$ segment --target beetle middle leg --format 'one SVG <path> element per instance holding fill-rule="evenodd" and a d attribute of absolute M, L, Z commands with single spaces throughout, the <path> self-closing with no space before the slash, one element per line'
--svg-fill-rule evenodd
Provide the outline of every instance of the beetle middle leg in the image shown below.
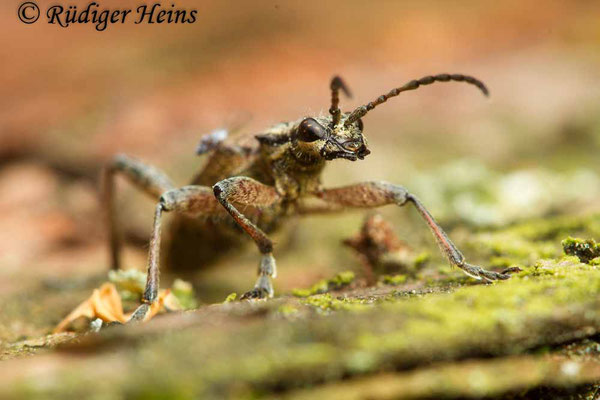
<path fill-rule="evenodd" d="M 404 187 L 384 182 L 367 182 L 338 188 L 324 189 L 316 193 L 317 197 L 335 207 L 349 207 L 370 208 L 393 204 L 403 206 L 409 203 L 415 207 L 429 227 L 435 238 L 440 249 L 451 264 L 461 269 L 468 275 L 476 279 L 481 279 L 488 281 L 509 279 L 510 275 L 486 270 L 480 267 L 467 263 L 463 255 L 417 197 L 407 191 Z"/>
<path fill-rule="evenodd" d="M 153 229 L 150 241 L 148 258 L 147 277 L 145 288 L 142 297 L 142 305 L 135 310 L 130 321 L 142 321 L 151 310 L 151 305 L 157 300 L 159 287 L 159 272 L 162 214 L 165 212 L 173 212 L 184 213 L 196 217 L 224 214 L 219 203 L 216 200 L 210 187 L 204 186 L 190 185 L 167 191 L 161 195 L 155 209 Z"/>
<path fill-rule="evenodd" d="M 280 202 L 281 198 L 274 187 L 269 186 L 247 177 L 232 177 L 219 182 L 213 186 L 215 197 L 236 222 L 254 241 L 262 255 L 258 271 L 258 279 L 253 289 L 243 295 L 241 299 L 273 297 L 273 289 L 271 278 L 276 276 L 276 263 L 272 254 L 273 248 L 272 242 L 265 233 L 241 213 L 232 203 L 261 207 L 268 207 Z"/>

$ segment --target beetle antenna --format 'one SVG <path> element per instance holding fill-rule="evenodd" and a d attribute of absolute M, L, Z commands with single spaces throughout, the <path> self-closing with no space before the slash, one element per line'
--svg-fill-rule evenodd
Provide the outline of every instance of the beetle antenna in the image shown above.
<path fill-rule="evenodd" d="M 446 82 L 450 81 L 465 82 L 473 85 L 482 91 L 485 96 L 489 96 L 489 92 L 484 83 L 474 77 L 460 74 L 437 74 L 439 75 L 427 76 L 420 79 L 411 81 L 400 87 L 393 89 L 389 93 L 382 95 L 375 100 L 355 109 L 346 120 L 344 124 L 346 126 L 361 118 L 377 106 L 387 101 L 389 98 L 394 97 L 405 91 L 414 90 L 423 85 L 428 85 L 437 82 Z"/>
<path fill-rule="evenodd" d="M 341 116 L 341 111 L 339 108 L 339 90 L 341 89 L 347 97 L 352 97 L 351 93 L 346 85 L 342 79 L 338 76 L 334 76 L 332 80 L 330 85 L 331 93 L 331 106 L 328 112 L 332 115 L 333 121 L 333 125 L 336 126 L 340 122 Z"/>

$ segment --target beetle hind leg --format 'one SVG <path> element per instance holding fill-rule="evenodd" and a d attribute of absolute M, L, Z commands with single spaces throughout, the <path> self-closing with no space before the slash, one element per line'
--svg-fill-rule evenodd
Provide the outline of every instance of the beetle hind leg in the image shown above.
<path fill-rule="evenodd" d="M 109 243 L 111 263 L 111 267 L 114 271 L 120 268 L 120 256 L 122 241 L 121 235 L 118 229 L 116 215 L 116 208 L 114 202 L 114 179 L 117 174 L 124 176 L 124 177 L 142 191 L 157 200 L 162 193 L 175 187 L 170 179 L 163 172 L 156 168 L 133 158 L 123 155 L 117 155 L 112 160 L 102 171 L 102 201 L 105 211 L 105 215 L 109 239 Z"/>
<path fill-rule="evenodd" d="M 344 187 L 329 189 L 322 189 L 314 194 L 333 209 L 348 207 L 349 208 L 372 208 L 392 204 L 402 206 L 411 203 L 417 210 L 430 229 L 441 251 L 446 257 L 451 265 L 458 267 L 466 274 L 476 279 L 488 282 L 498 280 L 504 280 L 510 278 L 510 274 L 489 271 L 477 266 L 467 263 L 463 255 L 417 197 L 407 191 L 404 187 L 384 182 L 366 182 Z"/>
<path fill-rule="evenodd" d="M 398 205 L 403 205 L 408 202 L 412 203 L 425 221 L 429 227 L 435 238 L 442 253 L 445 254 L 451 264 L 461 269 L 467 275 L 479 280 L 490 282 L 497 280 L 505 280 L 510 278 L 510 274 L 501 273 L 487 270 L 477 266 L 467 263 L 463 255 L 453 243 L 445 232 L 417 197 L 407 192 L 406 193 L 406 199 Z"/>

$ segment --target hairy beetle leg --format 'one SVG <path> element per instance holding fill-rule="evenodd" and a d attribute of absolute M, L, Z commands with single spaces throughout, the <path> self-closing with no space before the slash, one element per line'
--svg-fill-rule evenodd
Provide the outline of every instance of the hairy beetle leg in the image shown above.
<path fill-rule="evenodd" d="M 489 282 L 497 280 L 505 280 L 510 278 L 510 274 L 506 273 L 500 273 L 483 269 L 483 268 L 466 263 L 461 266 L 459 266 L 463 271 L 466 274 L 474 278 L 479 280 L 483 279 L 484 281 Z"/>
<path fill-rule="evenodd" d="M 168 301 L 169 291 L 159 291 L 159 257 L 161 237 L 161 221 L 163 212 L 179 212 L 195 216 L 224 214 L 222 208 L 215 198 L 211 189 L 204 186 L 191 185 L 165 191 L 160 197 L 158 204 L 156 204 L 153 228 L 149 249 L 147 278 L 142 298 L 142 304 L 130 315 L 124 314 L 119 296 L 113 284 L 104 284 L 100 289 L 96 289 L 91 297 L 79 306 L 56 327 L 55 332 L 59 332 L 65 330 L 71 322 L 80 317 L 85 317 L 93 319 L 99 318 L 106 323 L 132 323 L 146 321 L 150 319 L 162 309 L 177 309 Z M 144 168 L 139 164 L 131 163 L 124 158 L 119 162 L 129 170 L 142 181 L 146 180 L 156 183 L 150 176 L 142 176 Z M 152 190 L 159 190 L 158 187 Z"/>
<path fill-rule="evenodd" d="M 441 227 L 417 197 L 408 192 L 404 187 L 386 182 L 380 181 L 376 182 L 366 182 L 338 188 L 320 190 L 314 194 L 333 209 L 337 207 L 360 208 L 372 208 L 392 204 L 403 206 L 410 202 L 415 207 L 432 232 L 441 251 L 452 265 L 458 267 L 466 274 L 476 279 L 485 281 L 504 280 L 510 278 L 509 274 L 494 272 L 466 263 L 465 258 Z"/>
<path fill-rule="evenodd" d="M 239 211 L 233 204 L 249 205 L 257 207 L 268 207 L 280 202 L 281 198 L 274 187 L 265 185 L 253 179 L 245 177 L 233 177 L 221 181 L 213 186 L 214 196 L 235 221 L 253 240 L 262 254 L 262 258 L 259 265 L 258 278 L 254 288 L 243 295 L 240 300 L 273 297 L 273 287 L 270 279 L 276 277 L 276 264 L 272 252 L 273 246 L 272 242 L 266 234 Z"/>
<path fill-rule="evenodd" d="M 120 268 L 120 252 L 122 239 L 118 230 L 115 212 L 114 195 L 114 178 L 117 173 L 123 176 L 136 187 L 155 199 L 158 199 L 162 193 L 173 188 L 173 184 L 166 174 L 158 169 L 133 158 L 123 155 L 117 155 L 111 161 L 103 170 L 102 175 L 102 200 L 105 210 L 107 227 L 109 236 L 109 242 L 111 262 L 111 267 L 114 271 Z"/>

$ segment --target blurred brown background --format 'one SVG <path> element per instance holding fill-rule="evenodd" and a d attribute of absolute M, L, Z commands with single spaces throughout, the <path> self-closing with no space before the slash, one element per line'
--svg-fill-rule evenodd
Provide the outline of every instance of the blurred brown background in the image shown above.
<path fill-rule="evenodd" d="M 242 124 L 245 133 L 256 133 L 273 123 L 327 111 L 329 103 L 328 81 L 335 73 L 345 77 L 355 97 L 341 101 L 345 110 L 369 101 L 392 88 L 423 75 L 446 72 L 472 74 L 490 86 L 491 100 L 485 100 L 473 88 L 459 84 L 436 85 L 396 98 L 365 117 L 366 132 L 373 154 L 360 163 L 334 162 L 325 175 L 327 185 L 377 178 L 405 184 L 418 171 L 431 171 L 454 159 L 475 159 L 499 171 L 543 165 L 558 171 L 581 166 L 598 170 L 597 146 L 599 121 L 600 1 L 511 1 L 371 1 L 176 1 L 177 7 L 199 10 L 195 25 L 112 25 L 98 33 L 91 24 L 63 28 L 46 23 L 44 18 L 29 26 L 16 19 L 17 1 L 4 1 L 0 6 L 0 104 L 0 288 L 7 295 L 41 278 L 100 274 L 108 265 L 96 191 L 97 174 L 101 164 L 117 151 L 135 155 L 164 169 L 183 185 L 203 161 L 193 155 L 198 138 L 214 129 Z M 281 250 L 278 290 L 307 285 L 335 270 L 356 268 L 357 262 L 338 242 L 356 231 L 362 216 L 354 215 L 322 229 L 324 220 L 315 218 L 302 225 L 290 255 Z M 252 251 L 224 263 L 217 272 L 204 272 L 203 280 L 217 299 L 232 290 L 243 291 L 253 282 L 257 255 Z M 152 203 L 123 184 L 120 194 L 124 227 L 141 238 L 149 232 Z M 403 237 L 416 246 L 431 242 L 425 229 L 416 231 L 398 219 Z M 307 245 L 333 233 L 337 236 L 310 252 L 302 266 L 293 260 L 294 249 L 307 253 Z M 140 246 L 129 249 L 125 265 L 144 269 L 146 251 Z M 142 1 L 104 1 L 102 7 L 137 7 Z M 51 2 L 39 1 L 43 11 Z"/>

